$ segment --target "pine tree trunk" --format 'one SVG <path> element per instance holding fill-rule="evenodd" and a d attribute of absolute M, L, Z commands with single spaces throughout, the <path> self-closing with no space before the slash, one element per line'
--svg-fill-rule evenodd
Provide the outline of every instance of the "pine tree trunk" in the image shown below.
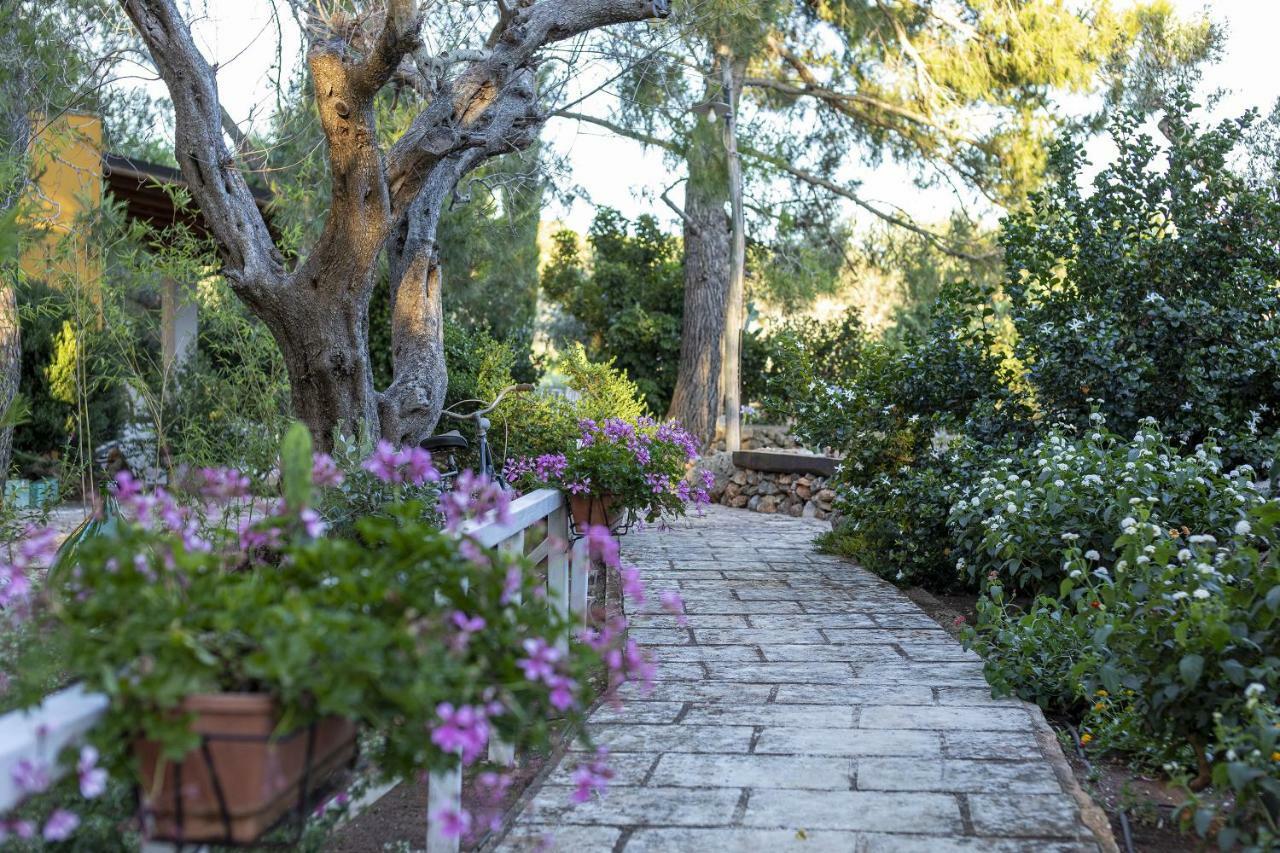
<path fill-rule="evenodd" d="M 685 286 L 679 370 L 668 416 L 678 420 L 705 445 L 713 441 L 723 399 L 721 375 L 730 266 L 731 222 L 726 208 L 729 197 L 724 149 L 718 125 L 701 115 L 687 154 L 688 176 L 684 207 L 683 255 Z"/>

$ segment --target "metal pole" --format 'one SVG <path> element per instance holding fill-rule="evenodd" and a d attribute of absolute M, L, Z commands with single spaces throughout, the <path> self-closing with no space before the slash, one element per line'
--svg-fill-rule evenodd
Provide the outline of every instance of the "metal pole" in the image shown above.
<path fill-rule="evenodd" d="M 722 48 L 720 57 L 723 86 L 727 107 L 725 112 L 724 133 L 731 206 L 732 236 L 729 285 L 727 301 L 724 354 L 725 400 L 725 427 L 726 449 L 731 452 L 741 450 L 741 341 L 744 313 L 745 232 L 741 167 L 736 142 L 736 115 L 737 95 L 734 84 L 732 53 L 728 48 Z"/>

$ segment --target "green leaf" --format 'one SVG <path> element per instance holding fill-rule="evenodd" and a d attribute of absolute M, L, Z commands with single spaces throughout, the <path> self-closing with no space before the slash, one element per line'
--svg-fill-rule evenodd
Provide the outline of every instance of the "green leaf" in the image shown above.
<path fill-rule="evenodd" d="M 1188 654 L 1183 657 L 1179 664 L 1179 671 L 1182 679 L 1187 686 L 1193 686 L 1197 683 L 1203 671 L 1204 665 L 1204 658 L 1197 654 Z"/>
<path fill-rule="evenodd" d="M 294 422 L 284 436 L 281 448 L 281 474 L 285 499 L 290 509 L 297 511 L 309 505 L 312 485 L 312 443 L 309 431 L 301 422 Z"/>
<path fill-rule="evenodd" d="M 1230 762 L 1227 766 L 1227 774 L 1233 787 L 1238 790 L 1242 789 L 1250 782 L 1265 775 L 1264 771 L 1243 762 Z"/>

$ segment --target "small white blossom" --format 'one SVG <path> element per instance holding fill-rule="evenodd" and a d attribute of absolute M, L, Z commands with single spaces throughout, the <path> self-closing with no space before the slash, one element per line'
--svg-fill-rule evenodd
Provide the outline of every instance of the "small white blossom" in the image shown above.
<path fill-rule="evenodd" d="M 1236 534 L 1242 536 L 1249 535 L 1252 530 L 1251 524 L 1246 520 L 1242 519 L 1237 522 L 1234 529 Z"/>
<path fill-rule="evenodd" d="M 1084 553 L 1085 558 L 1091 561 L 1096 561 L 1100 559 L 1100 555 L 1098 551 L 1092 549 Z"/>

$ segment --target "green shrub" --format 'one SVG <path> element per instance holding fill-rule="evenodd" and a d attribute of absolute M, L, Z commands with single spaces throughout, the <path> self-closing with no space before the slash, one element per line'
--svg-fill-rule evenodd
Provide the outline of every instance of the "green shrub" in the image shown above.
<path fill-rule="evenodd" d="M 1252 420 L 1255 432 L 1272 434 L 1280 423 L 1280 262 L 1273 237 L 1280 229 L 1280 203 L 1273 185 L 1234 169 L 1253 115 L 1204 129 L 1189 118 L 1193 104 L 1179 95 L 1168 108 L 1160 127 L 1172 141 L 1166 151 L 1140 132 L 1143 116 L 1122 114 L 1110 130 L 1119 155 L 1094 178 L 1090 194 L 1081 190 L 1080 174 L 1088 167 L 1081 146 L 1066 141 L 1051 155 L 1051 180 L 1043 192 L 1033 196 L 1028 210 L 1005 220 L 1002 237 L 1008 276 L 1005 286 L 1018 336 L 1016 352 L 1026 364 L 1038 401 L 1050 417 L 1086 427 L 1096 399 L 1115 428 L 1130 433 L 1144 417 L 1155 417 L 1173 440 L 1190 445 L 1204 441 L 1213 429 L 1231 434 Z"/>
<path fill-rule="evenodd" d="M 901 586 L 921 586 L 939 592 L 963 587 L 969 580 L 956 571 L 950 535 L 947 526 L 948 512 L 959 484 L 964 481 L 972 465 L 966 452 L 954 449 L 930 453 L 897 472 L 879 474 L 863 485 L 848 484 L 839 490 L 836 508 L 841 517 L 831 532 L 819 539 L 822 549 L 854 558 L 864 568 Z"/>
<path fill-rule="evenodd" d="M 1088 709 L 1082 742 L 1144 753 L 1152 760 L 1167 760 L 1166 770 L 1198 790 L 1210 782 L 1234 794 L 1217 839 L 1224 850 L 1239 841 L 1270 850 L 1280 812 L 1280 754 L 1277 750 L 1277 695 L 1280 690 L 1280 552 L 1276 551 L 1280 501 L 1258 504 L 1225 535 L 1169 529 L 1141 500 L 1130 515 L 1112 522 L 1114 553 L 1108 558 L 1073 541 L 1062 552 L 1064 575 L 1056 595 L 1040 595 L 1025 612 L 1009 603 L 1000 577 L 990 583 L 969 643 L 985 657 L 988 677 L 996 688 L 1061 709 Z M 1213 811 L 1204 805 L 1192 817 L 1202 835 L 1216 830 Z"/>
<path fill-rule="evenodd" d="M 1130 442 L 1108 430 L 1100 413 L 1094 413 L 1092 428 L 1080 438 L 1058 428 L 1023 452 L 1001 458 L 970 485 L 959 491 L 949 518 L 961 566 L 975 581 L 994 571 L 1008 586 L 1033 591 L 1055 584 L 1062 576 L 1061 548 L 1073 543 L 1087 551 L 1097 551 L 1103 560 L 1114 559 L 1117 524 L 1126 515 L 1145 511 L 1166 528 L 1197 530 L 1221 535 L 1229 531 L 1246 509 L 1262 501 L 1248 466 L 1224 472 L 1217 445 L 1197 448 L 1193 455 L 1181 455 L 1171 448 L 1153 424 L 1145 421 Z"/>

